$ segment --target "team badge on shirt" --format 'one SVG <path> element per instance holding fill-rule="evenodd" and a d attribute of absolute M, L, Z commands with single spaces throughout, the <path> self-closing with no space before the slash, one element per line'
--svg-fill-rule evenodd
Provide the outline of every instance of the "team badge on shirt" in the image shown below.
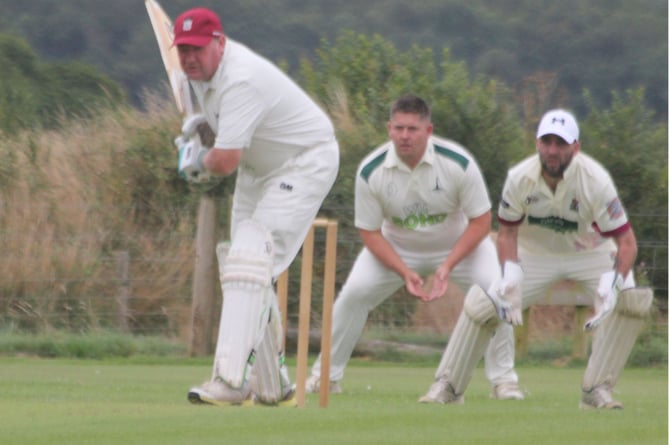
<path fill-rule="evenodd" d="M 573 198 L 571 202 L 569 207 L 570 211 L 577 212 L 578 214 L 579 208 L 579 201 L 575 198 Z"/>
<path fill-rule="evenodd" d="M 610 218 L 613 220 L 617 219 L 623 216 L 623 208 L 618 196 L 611 201 L 607 205 L 607 212 Z"/>
<path fill-rule="evenodd" d="M 539 197 L 535 195 L 528 195 L 525 201 L 526 206 L 527 205 L 530 205 L 539 201 Z"/>

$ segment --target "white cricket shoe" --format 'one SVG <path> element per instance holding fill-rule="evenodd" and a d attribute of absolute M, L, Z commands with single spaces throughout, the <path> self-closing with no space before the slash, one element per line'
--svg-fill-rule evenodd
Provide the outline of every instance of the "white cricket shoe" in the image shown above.
<path fill-rule="evenodd" d="M 427 393 L 419 399 L 419 403 L 457 404 L 464 404 L 464 394 L 456 395 L 452 386 L 446 379 L 440 378 L 433 383 Z"/>
<path fill-rule="evenodd" d="M 282 399 L 276 402 L 266 402 L 261 399 L 255 394 L 253 396 L 253 402 L 259 405 L 271 407 L 297 407 L 297 402 L 295 396 L 296 394 L 295 389 L 295 385 L 290 385 L 284 392 Z"/>
<path fill-rule="evenodd" d="M 506 383 L 501 383 L 494 386 L 491 398 L 501 400 L 524 400 L 524 395 L 518 384 L 514 382 L 508 382 Z"/>
<path fill-rule="evenodd" d="M 219 378 L 204 383 L 200 386 L 191 388 L 188 393 L 188 400 L 194 404 L 209 404 L 219 406 L 241 406 L 252 405 L 253 403 L 248 385 L 242 388 L 236 389 L 231 387 L 225 383 Z"/>
<path fill-rule="evenodd" d="M 306 384 L 306 393 L 315 394 L 320 393 L 320 377 L 312 375 L 307 379 Z M 342 387 L 338 381 L 330 381 L 329 390 L 330 394 L 342 394 Z"/>
<path fill-rule="evenodd" d="M 623 403 L 613 399 L 611 393 L 611 388 L 606 384 L 599 385 L 591 389 L 590 391 L 582 390 L 582 396 L 580 404 L 580 409 L 623 409 Z"/>

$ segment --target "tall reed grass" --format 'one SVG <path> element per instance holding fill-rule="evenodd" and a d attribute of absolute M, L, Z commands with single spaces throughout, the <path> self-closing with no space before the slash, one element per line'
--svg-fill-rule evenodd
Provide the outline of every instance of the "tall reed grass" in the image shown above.
<path fill-rule="evenodd" d="M 145 110 L 125 109 L 102 112 L 87 120 L 64 122 L 59 130 L 49 131 L 32 130 L 0 140 L 0 156 L 4 161 L 0 173 L 0 318 L 4 325 L 19 330 L 48 330 L 58 328 L 81 331 L 116 324 L 118 315 L 116 297 L 121 284 L 115 254 L 119 251 L 129 252 L 131 260 L 131 273 L 134 278 L 130 299 L 130 327 L 139 331 L 151 323 L 167 323 L 176 328 L 189 311 L 190 276 L 192 269 L 196 195 L 176 177 L 176 152 L 171 141 L 180 128 L 180 119 L 172 105 L 157 97 L 147 97 Z"/>

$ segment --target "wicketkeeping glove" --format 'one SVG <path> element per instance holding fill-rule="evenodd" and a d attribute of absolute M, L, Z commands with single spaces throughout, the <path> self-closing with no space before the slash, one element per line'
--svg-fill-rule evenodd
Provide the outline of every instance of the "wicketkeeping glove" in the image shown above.
<path fill-rule="evenodd" d="M 503 274 L 501 279 L 494 282 L 489 293 L 497 300 L 499 316 L 504 320 L 514 325 L 523 325 L 522 314 L 522 298 L 521 287 L 524 275 L 521 265 L 511 261 L 505 261 L 503 268 Z"/>
<path fill-rule="evenodd" d="M 585 324 L 584 329 L 587 331 L 594 329 L 614 310 L 617 302 L 618 294 L 623 287 L 624 281 L 622 276 L 616 271 L 612 270 L 604 273 L 601 275 L 597 291 L 597 295 L 595 303 L 595 314 Z"/>

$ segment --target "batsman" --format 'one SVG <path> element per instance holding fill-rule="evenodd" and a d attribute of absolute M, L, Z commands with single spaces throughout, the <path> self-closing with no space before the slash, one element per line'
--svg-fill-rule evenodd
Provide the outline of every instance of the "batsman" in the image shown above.
<path fill-rule="evenodd" d="M 256 403 L 267 405 L 295 406 L 294 389 L 284 363 L 281 320 L 274 285 L 275 280 L 293 261 L 325 197 L 331 188 L 338 172 L 339 150 L 332 122 L 303 90 L 272 63 L 225 35 L 218 15 L 210 9 L 196 8 L 182 13 L 174 22 L 174 40 L 182 70 L 186 75 L 201 113 L 187 118 L 177 142 L 179 150 L 179 174 L 187 180 L 200 183 L 237 172 L 232 208 L 230 244 L 217 246 L 223 302 L 211 380 L 187 392 L 189 402 L 217 405 L 242 405 Z M 214 147 L 204 147 L 195 129 L 205 122 L 215 133 Z"/>
<path fill-rule="evenodd" d="M 581 150 L 578 125 L 573 114 L 563 109 L 547 111 L 541 120 L 536 133 L 536 153 L 511 168 L 508 172 L 498 211 L 499 228 L 497 248 L 503 275 L 486 293 L 481 289 L 472 289 L 466 298 L 464 311 L 457 323 L 433 385 L 425 401 L 435 400 L 430 394 L 440 394 L 440 388 L 447 388 L 449 393 L 457 395 L 464 392 L 476 362 L 480 359 L 482 345 L 498 321 L 492 301 L 496 301 L 498 313 L 511 324 L 522 324 L 521 310 L 540 300 L 554 283 L 564 280 L 572 280 L 581 292 L 593 300 L 595 311 L 583 328 L 594 333 L 592 351 L 582 380 L 580 404 L 581 409 L 623 409 L 623 404 L 614 398 L 614 388 L 645 320 L 651 311 L 653 296 L 651 289 L 636 286 L 633 269 L 637 253 L 636 238 L 612 179 L 604 167 Z"/>

